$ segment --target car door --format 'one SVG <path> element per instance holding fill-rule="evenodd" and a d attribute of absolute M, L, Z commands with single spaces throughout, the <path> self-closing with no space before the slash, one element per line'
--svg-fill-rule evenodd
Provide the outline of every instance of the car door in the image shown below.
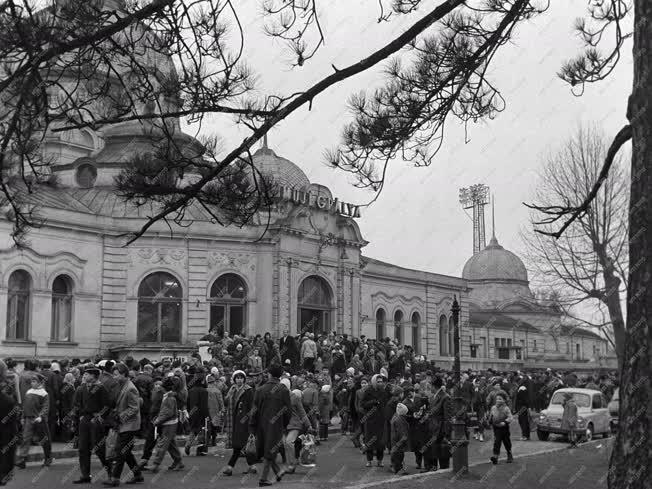
<path fill-rule="evenodd" d="M 606 431 L 605 419 L 605 415 L 606 409 L 603 405 L 602 399 L 602 395 L 598 393 L 592 395 L 592 414 L 593 412 L 592 420 L 594 427 L 594 434 L 603 433 Z"/>

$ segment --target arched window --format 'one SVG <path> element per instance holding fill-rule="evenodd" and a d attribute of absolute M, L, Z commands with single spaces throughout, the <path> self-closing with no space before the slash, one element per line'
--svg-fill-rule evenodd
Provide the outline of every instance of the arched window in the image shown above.
<path fill-rule="evenodd" d="M 141 283 L 138 290 L 138 341 L 145 342 L 180 342 L 182 325 L 182 299 L 183 295 L 181 286 L 175 277 L 168 273 L 162 272 L 157 272 L 147 276 Z"/>
<path fill-rule="evenodd" d="M 227 332 L 231 335 L 240 335 L 244 333 L 246 324 L 246 311 L 247 289 L 245 283 L 242 278 L 230 272 L 219 277 L 213 284 L 210 291 L 211 310 L 210 311 L 210 329 L 220 336 Z"/>
<path fill-rule="evenodd" d="M 72 281 L 70 277 L 66 275 L 60 275 L 55 278 L 52 288 L 52 306 L 51 339 L 54 341 L 63 341 L 61 342 L 71 341 L 73 292 Z"/>
<path fill-rule="evenodd" d="M 440 353 L 441 356 L 448 356 L 448 321 L 445 315 L 441 315 L 439 322 L 439 331 Z"/>
<path fill-rule="evenodd" d="M 30 305 L 30 295 L 32 283 L 30 275 L 25 270 L 16 270 L 10 275 L 8 285 L 7 324 L 7 339 L 27 340 L 29 335 Z"/>
<path fill-rule="evenodd" d="M 328 283 L 322 278 L 318 276 L 309 276 L 303 280 L 299 287 L 298 294 L 298 314 L 300 333 L 311 332 L 318 334 L 331 331 L 332 294 Z"/>
<path fill-rule="evenodd" d="M 397 310 L 394 315 L 394 335 L 395 339 L 398 344 L 402 344 L 402 329 L 403 313 L 401 310 Z"/>
<path fill-rule="evenodd" d="M 385 337 L 385 327 L 386 313 L 383 308 L 379 308 L 376 313 L 376 339 L 380 339 Z"/>
<path fill-rule="evenodd" d="M 415 353 L 416 354 L 420 354 L 420 316 L 418 312 L 414 312 L 411 319 L 412 327 L 412 347 Z"/>
<path fill-rule="evenodd" d="M 454 323 L 452 315 L 449 319 L 448 336 L 448 350 L 449 356 L 454 356 L 455 352 L 454 339 Z"/>

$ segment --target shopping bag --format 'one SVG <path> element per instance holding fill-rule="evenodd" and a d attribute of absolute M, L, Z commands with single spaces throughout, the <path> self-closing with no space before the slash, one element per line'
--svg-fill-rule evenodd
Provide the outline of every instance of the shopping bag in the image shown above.
<path fill-rule="evenodd" d="M 245 448 L 245 457 L 249 460 L 258 460 L 258 455 L 256 439 L 255 435 L 251 434 L 248 439 Z"/>
<path fill-rule="evenodd" d="M 300 452 L 300 465 L 304 467 L 312 467 L 316 466 L 317 447 L 316 446 L 314 436 L 310 434 L 305 435 L 301 435 L 299 438 L 301 439 L 302 445 Z"/>
<path fill-rule="evenodd" d="M 105 454 L 107 460 L 114 460 L 117 456 L 118 432 L 114 429 L 109 429 L 109 430 L 106 436 L 105 447 Z"/>

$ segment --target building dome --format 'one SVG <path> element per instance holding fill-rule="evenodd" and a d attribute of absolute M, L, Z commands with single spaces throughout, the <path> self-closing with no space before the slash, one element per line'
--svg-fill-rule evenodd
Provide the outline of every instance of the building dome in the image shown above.
<path fill-rule="evenodd" d="M 513 281 L 528 282 L 528 278 L 527 271 L 522 261 L 518 256 L 502 247 L 494 236 L 485 248 L 471 257 L 466 263 L 463 270 L 463 278 L 472 281 Z"/>
<path fill-rule="evenodd" d="M 272 150 L 265 145 L 256 151 L 253 155 L 253 162 L 255 166 L 262 174 L 270 176 L 278 186 L 294 188 L 299 190 L 310 185 L 310 181 L 303 171 L 295 164 L 285 158 L 279 156 Z"/>

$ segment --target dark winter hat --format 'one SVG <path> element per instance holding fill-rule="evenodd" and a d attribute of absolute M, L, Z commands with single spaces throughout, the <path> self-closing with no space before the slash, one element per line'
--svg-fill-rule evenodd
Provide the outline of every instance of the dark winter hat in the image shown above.
<path fill-rule="evenodd" d="M 129 370 L 129 368 L 123 363 L 117 363 L 113 368 L 114 372 L 116 369 L 120 374 L 124 376 L 128 376 Z"/>
<path fill-rule="evenodd" d="M 168 377 L 164 379 L 162 383 L 162 387 L 167 391 L 171 391 L 175 390 L 176 386 L 175 384 L 174 378 L 170 377 Z"/>
<path fill-rule="evenodd" d="M 283 373 L 283 371 L 281 367 L 275 365 L 269 368 L 269 373 L 272 377 L 276 378 L 280 378 Z"/>
<path fill-rule="evenodd" d="M 87 373 L 96 377 L 96 378 L 99 377 L 100 373 L 100 369 L 93 367 L 92 367 L 84 370 L 84 373 Z"/>

